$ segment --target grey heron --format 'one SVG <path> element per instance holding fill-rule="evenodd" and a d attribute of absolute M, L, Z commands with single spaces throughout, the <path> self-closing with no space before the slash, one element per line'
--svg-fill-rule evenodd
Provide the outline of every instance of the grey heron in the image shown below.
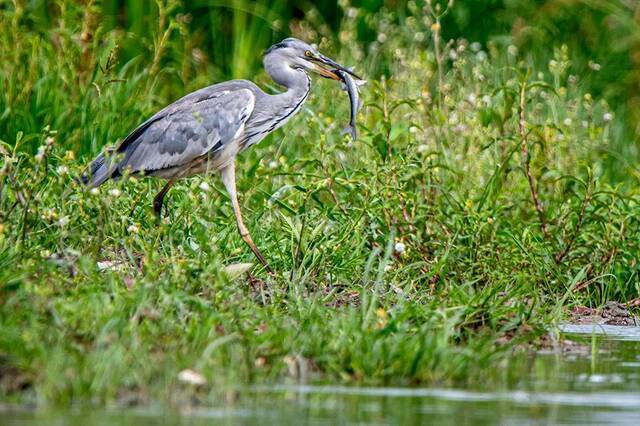
<path fill-rule="evenodd" d="M 277 94 L 267 94 L 251 81 L 243 80 L 234 80 L 212 85 L 193 92 L 162 109 L 132 131 L 113 152 L 104 152 L 95 158 L 82 178 L 83 183 L 95 188 L 108 180 L 138 174 L 166 179 L 167 183 L 153 200 L 153 208 L 156 215 L 161 218 L 163 199 L 176 180 L 197 174 L 218 172 L 230 198 L 238 230 L 242 238 L 265 268 L 271 273 L 269 265 L 253 241 L 243 221 L 236 190 L 235 159 L 238 153 L 257 143 L 270 133 L 282 126 L 299 110 L 309 95 L 311 84 L 308 70 L 327 78 L 341 80 L 336 71 L 346 72 L 358 78 L 353 72 L 330 59 L 308 44 L 295 38 L 288 38 L 266 49 L 263 59 L 264 68 L 273 81 L 288 90 Z"/>

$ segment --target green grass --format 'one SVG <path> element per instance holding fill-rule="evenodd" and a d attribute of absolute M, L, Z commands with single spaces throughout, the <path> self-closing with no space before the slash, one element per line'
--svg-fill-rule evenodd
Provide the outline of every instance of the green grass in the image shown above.
<path fill-rule="evenodd" d="M 117 47 L 129 36 L 119 31 L 103 31 L 98 18 L 88 19 L 83 9 L 63 3 L 67 9 L 47 27 L 31 30 L 28 17 L 0 8 L 0 26 L 18 30 L 1 34 L 0 97 L 0 390 L 3 400 L 45 403 L 137 401 L 175 401 L 195 395 L 201 403 L 213 400 L 228 386 L 296 380 L 372 384 L 491 383 L 493 366 L 508 361 L 516 346 L 530 344 L 574 305 L 598 306 L 609 300 L 627 301 L 640 296 L 638 169 L 609 148 L 623 122 L 573 78 L 584 70 L 572 68 L 566 48 L 556 48 L 553 65 L 541 64 L 497 41 L 479 52 L 466 41 L 438 45 L 443 57 L 413 44 L 416 20 L 395 28 L 382 12 L 370 17 L 387 39 L 365 51 L 349 40 L 357 21 L 347 17 L 342 23 L 342 48 L 326 41 L 321 48 L 367 76 L 359 141 L 346 141 L 340 134 L 348 119 L 348 97 L 332 82 L 318 81 L 303 111 L 283 129 L 238 158 L 240 201 L 252 236 L 277 272 L 272 278 L 255 266 L 248 275 L 229 277 L 226 266 L 255 260 L 238 235 L 228 199 L 216 176 L 184 180 L 168 193 L 168 220 L 156 225 L 149 204 L 162 183 L 146 179 L 107 184 L 92 194 L 72 180 L 105 145 L 115 144 L 148 115 L 187 92 L 214 82 L 214 65 L 191 50 L 199 42 L 172 12 L 158 27 L 150 53 L 119 63 Z M 205 387 L 188 387 L 178 381 L 178 372 L 192 368 L 208 379 Z M 366 75 L 385 61 L 389 78 Z M 255 79 L 265 87 L 274 87 L 263 73 Z M 83 39 L 83 28 L 94 35 Z"/>

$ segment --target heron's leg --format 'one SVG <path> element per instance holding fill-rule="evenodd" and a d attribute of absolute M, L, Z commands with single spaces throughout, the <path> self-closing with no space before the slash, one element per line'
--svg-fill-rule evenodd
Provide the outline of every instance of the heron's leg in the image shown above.
<path fill-rule="evenodd" d="M 221 177 L 227 191 L 231 200 L 232 205 L 237 224 L 238 230 L 242 238 L 265 268 L 269 273 L 273 273 L 267 262 L 253 241 L 246 226 L 244 224 L 242 217 L 240 208 L 237 197 L 235 175 L 235 164 L 233 163 L 221 169 Z"/>
<path fill-rule="evenodd" d="M 160 192 L 154 197 L 153 204 L 153 209 L 156 216 L 159 221 L 161 218 L 161 213 L 163 202 L 164 197 L 169 190 L 173 185 L 175 181 L 174 179 L 170 179 Z"/>

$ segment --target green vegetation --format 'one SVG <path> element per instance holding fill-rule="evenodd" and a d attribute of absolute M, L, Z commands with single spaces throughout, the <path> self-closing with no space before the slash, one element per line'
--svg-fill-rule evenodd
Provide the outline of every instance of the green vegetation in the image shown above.
<path fill-rule="evenodd" d="M 61 0 L 39 12 L 24 5 L 0 5 L 0 38 L 0 337 L 0 392 L 3 400 L 44 403 L 182 401 L 187 395 L 209 402 L 230 385 L 298 380 L 336 381 L 356 384 L 489 383 L 497 378 L 486 368 L 509 360 L 514 349 L 531 344 L 574 305 L 599 306 L 609 300 L 629 301 L 640 296 L 638 171 L 628 116 L 591 93 L 583 78 L 587 71 L 568 46 L 544 46 L 548 55 L 526 53 L 508 37 L 494 37 L 484 44 L 463 40 L 446 42 L 448 15 L 427 5 L 407 7 L 405 15 L 345 5 L 332 27 L 312 13 L 291 22 L 291 35 L 320 43 L 320 48 L 366 75 L 358 141 L 350 141 L 340 134 L 348 119 L 348 97 L 331 81 L 317 81 L 305 108 L 286 127 L 240 156 L 238 184 L 247 225 L 277 274 L 271 277 L 255 266 L 248 274 L 232 274 L 238 263 L 255 261 L 237 234 L 229 202 L 216 176 L 182 180 L 167 196 L 168 219 L 157 225 L 149 205 L 162 183 L 145 179 L 112 183 L 90 192 L 73 182 L 94 154 L 120 140 L 146 117 L 187 92 L 222 79 L 230 73 L 276 89 L 263 72 L 251 74 L 262 49 L 285 33 L 255 31 L 238 1 L 235 33 L 248 26 L 245 44 L 234 37 L 233 61 L 222 64 L 205 54 L 208 43 L 181 5 L 159 1 L 146 28 L 129 34 L 105 17 L 98 5 L 80 6 Z M 180 371 L 191 368 L 205 377 L 206 386 L 188 386 L 177 379 Z M 364 22 L 377 36 L 369 44 L 359 39 Z"/>

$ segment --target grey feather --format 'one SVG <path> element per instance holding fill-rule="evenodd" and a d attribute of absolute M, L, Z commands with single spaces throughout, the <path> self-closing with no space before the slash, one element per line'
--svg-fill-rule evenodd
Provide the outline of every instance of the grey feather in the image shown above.
<path fill-rule="evenodd" d="M 86 185 L 91 184 L 91 186 L 98 186 L 108 179 L 109 175 L 108 172 L 108 168 L 105 164 L 105 154 L 101 153 L 92 161 L 89 167 L 89 171 L 83 174 L 80 178 L 80 182 Z"/>
<path fill-rule="evenodd" d="M 152 116 L 128 135 L 114 152 L 103 152 L 91 164 L 88 171 L 81 178 L 82 182 L 95 188 L 110 178 L 117 178 L 125 173 L 152 173 L 155 171 L 183 166 L 204 155 L 213 155 L 232 142 L 239 136 L 252 113 L 255 105 L 255 93 L 260 90 L 252 83 L 241 79 L 210 86 L 191 93 L 166 107 Z"/>
<path fill-rule="evenodd" d="M 224 86 L 201 94 L 206 96 L 192 96 L 160 112 L 161 118 L 152 121 L 144 131 L 133 141 L 129 141 L 123 149 L 118 150 L 124 154 L 124 158 L 118 165 L 118 169 L 121 173 L 128 169 L 131 173 L 147 172 L 185 165 L 197 158 L 206 154 L 211 154 L 233 141 L 242 130 L 255 105 L 255 97 L 249 89 L 227 90 Z"/>

